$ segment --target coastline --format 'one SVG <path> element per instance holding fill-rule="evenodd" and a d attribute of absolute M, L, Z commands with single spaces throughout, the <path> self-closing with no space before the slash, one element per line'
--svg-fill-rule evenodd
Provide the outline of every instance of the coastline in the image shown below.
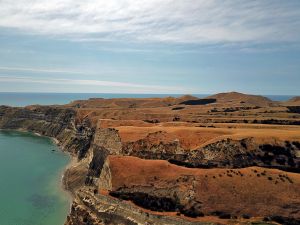
<path fill-rule="evenodd" d="M 68 187 L 66 183 L 66 175 L 67 171 L 75 165 L 77 161 L 77 158 L 72 154 L 64 149 L 64 148 L 61 144 L 61 143 L 58 139 L 54 137 L 50 137 L 42 135 L 38 133 L 33 133 L 36 134 L 36 135 L 45 137 L 50 138 L 54 145 L 55 144 L 61 152 L 69 156 L 69 161 L 67 165 L 61 170 L 59 174 L 60 179 L 59 180 L 59 189 L 60 189 L 62 193 L 66 194 L 68 199 L 69 199 L 69 213 L 70 213 L 73 200 L 74 200 L 74 195 Z"/>
<path fill-rule="evenodd" d="M 62 189 L 62 190 L 66 191 L 71 198 L 71 205 L 74 198 L 74 193 L 68 188 L 67 183 L 67 177 L 66 175 L 68 170 L 75 166 L 77 162 L 77 157 L 71 153 L 67 151 L 64 148 L 59 140 L 53 137 L 44 136 L 50 138 L 55 145 L 60 149 L 60 151 L 68 155 L 70 160 L 69 162 L 64 168 L 61 172 L 60 177 L 60 185 Z"/>
<path fill-rule="evenodd" d="M 0 131 L 14 131 L 28 133 L 40 137 L 45 137 L 50 139 L 52 143 L 56 145 L 61 152 L 69 156 L 69 161 L 65 167 L 59 172 L 59 180 L 55 183 L 57 183 L 58 187 L 62 194 L 66 195 L 69 203 L 68 212 L 69 214 L 71 210 L 72 203 L 74 199 L 74 193 L 72 193 L 70 189 L 67 187 L 66 182 L 66 175 L 65 177 L 66 172 L 76 164 L 77 160 L 77 158 L 72 154 L 64 149 L 59 140 L 54 137 L 51 137 L 43 135 L 37 132 L 33 132 L 25 129 L 20 128 L 16 129 L 2 129 L 1 127 Z M 68 213 L 65 217 L 66 219 L 67 217 Z"/>

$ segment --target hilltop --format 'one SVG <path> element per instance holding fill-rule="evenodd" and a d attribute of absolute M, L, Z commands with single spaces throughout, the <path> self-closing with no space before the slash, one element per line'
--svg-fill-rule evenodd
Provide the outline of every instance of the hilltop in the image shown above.
<path fill-rule="evenodd" d="M 270 106 L 275 103 L 274 102 L 266 97 L 261 96 L 259 95 L 255 95 L 245 94 L 237 92 L 230 92 L 226 93 L 221 93 L 209 96 L 208 98 L 217 100 L 217 103 L 224 104 L 231 104 L 231 106 L 241 105 L 248 106 L 256 106 L 263 107 Z"/>
<path fill-rule="evenodd" d="M 82 108 L 95 108 L 93 107 L 100 108 L 145 108 L 150 107 L 148 108 L 159 107 L 165 107 L 175 105 L 185 101 L 198 99 L 199 98 L 189 95 L 185 95 L 177 98 L 173 97 L 157 98 L 126 98 L 110 99 L 96 98 L 92 98 L 88 100 L 82 100 L 74 101 L 68 105 Z"/>
<path fill-rule="evenodd" d="M 221 93 L 209 96 L 205 98 L 200 98 L 190 95 L 185 95 L 177 98 L 173 97 L 157 98 L 125 98 L 113 99 L 93 98 L 86 100 L 80 100 L 74 101 L 68 105 L 72 107 L 85 108 L 152 108 L 173 106 L 180 105 L 201 105 L 216 104 L 233 107 L 234 106 L 254 106 L 265 107 L 275 105 L 275 103 L 269 99 L 265 97 L 257 95 L 251 95 L 235 92 L 230 92 L 228 93 Z"/>

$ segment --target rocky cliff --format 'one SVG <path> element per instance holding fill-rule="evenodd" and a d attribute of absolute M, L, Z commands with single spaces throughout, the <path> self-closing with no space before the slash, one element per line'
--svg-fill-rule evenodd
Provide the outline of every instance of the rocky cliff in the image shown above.
<path fill-rule="evenodd" d="M 79 124 L 75 122 L 76 113 L 73 109 L 53 106 L 35 106 L 20 108 L 1 106 L 0 109 L 0 129 L 18 129 L 38 133 L 45 136 L 52 137 L 58 140 L 61 147 L 72 154 L 76 155 L 80 158 L 84 157 L 88 149 L 94 133 L 92 129 L 89 126 L 88 121 L 84 121 Z"/>

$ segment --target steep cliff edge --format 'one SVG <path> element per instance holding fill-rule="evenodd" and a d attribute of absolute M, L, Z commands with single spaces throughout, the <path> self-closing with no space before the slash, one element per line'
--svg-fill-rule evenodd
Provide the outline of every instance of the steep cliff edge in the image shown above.
<path fill-rule="evenodd" d="M 18 129 L 38 133 L 58 140 L 60 146 L 67 151 L 75 155 L 78 155 L 79 158 L 83 158 L 89 148 L 90 143 L 94 133 L 90 127 L 87 120 L 80 124 L 75 124 L 76 111 L 70 108 L 57 107 L 53 106 L 34 106 L 22 108 L 16 108 L 12 107 L 0 106 L 0 129 Z"/>

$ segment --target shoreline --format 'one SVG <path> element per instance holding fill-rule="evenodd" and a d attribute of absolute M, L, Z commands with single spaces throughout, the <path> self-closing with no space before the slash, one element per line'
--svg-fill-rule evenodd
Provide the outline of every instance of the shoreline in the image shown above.
<path fill-rule="evenodd" d="M 64 149 L 64 148 L 61 144 L 61 143 L 57 138 L 53 137 L 45 136 L 38 133 L 33 133 L 39 136 L 50 138 L 53 144 L 55 144 L 61 152 L 69 156 L 69 161 L 65 167 L 60 171 L 59 176 L 59 188 L 61 192 L 66 194 L 68 199 L 69 199 L 69 208 L 68 210 L 70 214 L 71 210 L 72 203 L 74 199 L 74 193 L 72 193 L 70 189 L 67 187 L 66 182 L 66 176 L 65 176 L 68 170 L 74 166 L 76 165 L 77 159 L 74 155 Z M 68 213 L 66 216 L 67 217 Z"/>

